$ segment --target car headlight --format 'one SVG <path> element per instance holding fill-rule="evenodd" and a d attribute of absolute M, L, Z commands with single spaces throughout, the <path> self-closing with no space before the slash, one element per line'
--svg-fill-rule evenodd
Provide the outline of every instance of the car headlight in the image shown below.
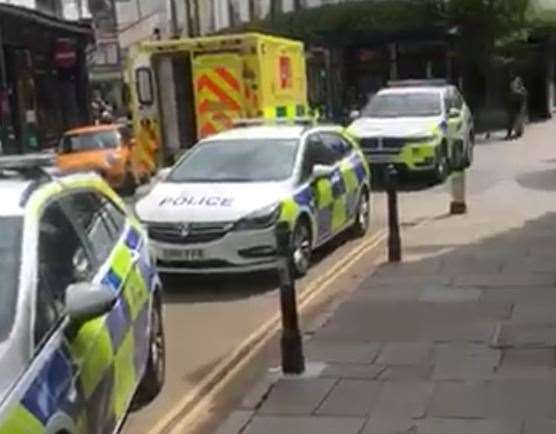
<path fill-rule="evenodd" d="M 438 135 L 425 135 L 427 136 L 418 137 L 414 137 L 408 140 L 409 145 L 410 144 L 416 144 L 427 143 L 435 141 L 438 139 Z"/>
<path fill-rule="evenodd" d="M 250 214 L 241 219 L 235 224 L 234 229 L 239 231 L 244 230 L 253 230 L 269 228 L 277 223 L 280 217 L 282 209 L 281 203 L 278 203 L 265 207 Z"/>
<path fill-rule="evenodd" d="M 117 154 L 115 153 L 107 153 L 105 157 L 105 162 L 108 167 L 110 167 L 117 164 L 121 161 L 121 157 Z"/>

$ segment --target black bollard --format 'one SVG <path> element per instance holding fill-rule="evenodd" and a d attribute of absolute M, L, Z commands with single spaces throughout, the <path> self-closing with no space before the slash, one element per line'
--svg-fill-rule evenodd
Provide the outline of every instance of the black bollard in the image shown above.
<path fill-rule="evenodd" d="M 305 363 L 297 309 L 295 283 L 293 269 L 292 256 L 291 231 L 287 222 L 280 222 L 276 228 L 278 269 L 280 282 L 280 300 L 282 319 L 282 334 L 281 339 L 282 361 L 282 370 L 284 374 L 302 374 L 305 370 Z"/>
<path fill-rule="evenodd" d="M 386 183 L 388 202 L 388 220 L 389 226 L 388 249 L 388 258 L 389 262 L 401 262 L 401 244 L 398 211 L 397 188 L 397 171 L 393 165 L 388 165 L 386 172 Z"/>

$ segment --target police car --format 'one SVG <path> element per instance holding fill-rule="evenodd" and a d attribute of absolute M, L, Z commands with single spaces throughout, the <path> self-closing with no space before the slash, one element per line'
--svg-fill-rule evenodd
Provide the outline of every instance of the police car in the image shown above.
<path fill-rule="evenodd" d="M 473 161 L 474 139 L 474 126 L 471 112 L 457 88 L 448 84 L 443 80 L 409 80 L 390 83 L 390 87 L 382 90 L 372 97 L 361 113 L 354 113 L 354 117 L 360 116 L 348 128 L 349 132 L 360 139 L 362 148 L 373 167 L 392 163 L 407 172 L 431 174 L 437 181 L 443 181 L 452 169 L 469 166 Z"/>
<path fill-rule="evenodd" d="M 349 228 L 359 235 L 366 233 L 369 223 L 369 168 L 356 142 L 346 135 L 340 127 L 289 125 L 259 125 L 232 129 L 201 141 L 176 163 L 164 180 L 137 204 L 136 212 L 147 228 L 158 270 L 165 273 L 246 272 L 276 268 L 275 225 L 280 221 L 287 221 L 292 231 L 293 261 L 297 275 L 304 275 L 310 264 L 312 250 Z"/>
<path fill-rule="evenodd" d="M 92 173 L 58 177 L 42 167 L 46 157 L 0 157 L 0 193 L 2 200 L 0 211 L 0 269 L 1 281 L 0 333 L 0 434 L 44 433 L 49 434 L 103 434 L 117 432 L 131 403 L 147 402 L 157 395 L 164 381 L 164 346 L 159 279 L 150 261 L 146 236 L 136 220 L 128 215 L 121 201 L 103 180 Z"/>

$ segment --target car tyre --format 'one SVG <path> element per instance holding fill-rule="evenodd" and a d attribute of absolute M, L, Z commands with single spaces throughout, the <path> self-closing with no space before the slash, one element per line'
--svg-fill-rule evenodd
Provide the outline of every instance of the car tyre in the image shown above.
<path fill-rule="evenodd" d="M 448 157 L 446 151 L 445 147 L 446 146 L 442 145 L 439 151 L 438 160 L 435 166 L 434 171 L 434 177 L 437 182 L 441 183 L 445 181 L 448 175 L 449 167 Z"/>
<path fill-rule="evenodd" d="M 357 238 L 365 236 L 369 228 L 370 222 L 370 217 L 371 211 L 370 200 L 368 192 L 364 189 L 363 189 L 360 196 L 356 210 L 355 221 L 352 227 L 352 235 Z"/>
<path fill-rule="evenodd" d="M 312 255 L 312 240 L 311 229 L 306 219 L 302 218 L 297 223 L 292 234 L 292 255 L 291 260 L 295 276 L 297 277 L 301 277 L 305 275 L 310 267 Z"/>
<path fill-rule="evenodd" d="M 465 154 L 464 167 L 468 169 L 471 165 L 473 161 L 474 157 L 474 144 L 475 146 L 474 134 L 472 131 L 469 136 Z"/>
<path fill-rule="evenodd" d="M 164 385 L 166 370 L 166 357 L 165 342 L 162 312 L 162 304 L 160 299 L 155 298 L 153 306 L 151 310 L 151 324 L 149 344 L 149 351 L 146 369 L 137 391 L 135 399 L 135 403 L 140 406 L 150 403 L 159 393 Z"/>

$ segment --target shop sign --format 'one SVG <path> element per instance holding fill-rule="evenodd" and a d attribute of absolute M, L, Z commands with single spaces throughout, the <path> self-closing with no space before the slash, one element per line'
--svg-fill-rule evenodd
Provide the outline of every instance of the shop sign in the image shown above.
<path fill-rule="evenodd" d="M 57 39 L 54 54 L 54 62 L 57 67 L 64 69 L 70 68 L 74 66 L 77 62 L 77 53 L 75 45 L 73 41 L 69 39 Z"/>

